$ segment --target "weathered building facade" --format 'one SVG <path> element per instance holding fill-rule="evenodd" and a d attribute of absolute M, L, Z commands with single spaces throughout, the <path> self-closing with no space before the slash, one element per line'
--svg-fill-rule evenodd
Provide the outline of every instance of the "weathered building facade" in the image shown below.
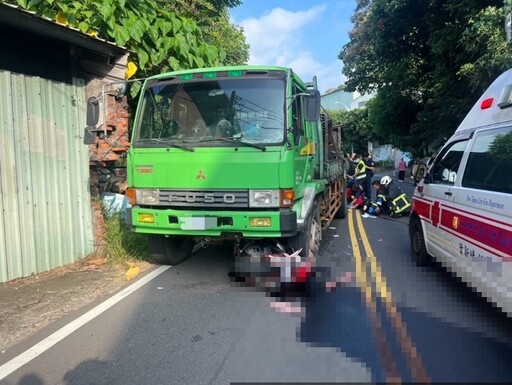
<path fill-rule="evenodd" d="M 91 210 L 91 194 L 95 188 L 95 176 L 91 178 L 90 165 L 103 167 L 119 157 L 128 148 L 128 112 L 125 100 L 114 98 L 114 88 L 105 84 L 124 80 L 128 53 L 125 49 L 9 5 L 0 2 L 0 119 L 0 282 L 46 271 L 72 262 L 93 252 L 99 234 L 95 234 L 95 222 L 101 224 L 101 214 L 97 203 Z M 117 105 L 109 116 L 102 117 L 104 133 L 99 136 L 96 144 L 89 147 L 83 144 L 83 133 L 86 123 L 86 102 L 91 97 Z"/>

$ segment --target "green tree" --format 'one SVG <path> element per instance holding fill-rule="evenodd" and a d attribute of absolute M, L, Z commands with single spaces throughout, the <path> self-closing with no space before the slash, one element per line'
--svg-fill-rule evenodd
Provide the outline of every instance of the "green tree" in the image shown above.
<path fill-rule="evenodd" d="M 221 49 L 226 54 L 222 64 L 229 65 L 239 65 L 246 64 L 249 59 L 249 46 L 246 42 L 243 28 L 239 26 L 234 25 L 229 22 L 229 16 L 227 10 L 223 10 L 217 17 L 211 19 L 210 23 L 204 26 L 203 31 L 206 42 Z"/>
<path fill-rule="evenodd" d="M 241 2 L 237 0 L 158 0 L 158 3 L 170 11 L 193 19 L 202 30 L 204 38 L 207 43 L 216 47 L 225 53 L 225 57 L 222 64 L 227 65 L 236 65 L 247 64 L 249 57 L 249 46 L 246 42 L 242 27 L 234 25 L 229 22 L 228 7 L 232 7 L 240 4 Z"/>
<path fill-rule="evenodd" d="M 374 131 L 369 115 L 369 108 L 360 108 L 348 111 L 342 110 L 328 110 L 327 113 L 335 125 L 340 125 L 342 128 L 342 138 L 345 152 L 352 152 L 363 153 L 368 147 L 368 140 L 383 140 Z"/>
<path fill-rule="evenodd" d="M 482 92 L 496 76 L 508 67 L 511 51 L 505 42 L 503 0 L 358 0 L 356 9 L 352 18 L 353 28 L 349 35 L 350 39 L 338 56 L 344 63 L 343 73 L 347 76 L 347 90 L 365 93 L 377 91 L 377 95 L 370 111 L 371 120 L 378 135 L 385 135 L 396 145 L 420 155 L 428 145 L 437 146 L 450 136 Z"/>

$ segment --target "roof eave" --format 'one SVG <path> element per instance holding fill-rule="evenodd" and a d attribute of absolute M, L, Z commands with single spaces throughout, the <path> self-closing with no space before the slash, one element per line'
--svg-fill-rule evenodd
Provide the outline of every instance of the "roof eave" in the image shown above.
<path fill-rule="evenodd" d="M 23 10 L 19 7 L 4 3 L 0 3 L 0 23 L 46 37 L 52 38 L 60 41 L 64 41 L 77 46 L 93 51 L 106 56 L 115 57 L 121 56 L 130 51 L 125 48 L 121 47 L 102 39 L 99 39 L 83 33 L 77 29 L 73 29 L 56 23 L 50 20 L 44 18 L 34 13 Z"/>

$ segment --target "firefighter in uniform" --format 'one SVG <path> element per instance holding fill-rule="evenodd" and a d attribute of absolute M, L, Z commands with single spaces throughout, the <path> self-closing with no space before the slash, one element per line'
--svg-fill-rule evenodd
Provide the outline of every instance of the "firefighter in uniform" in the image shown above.
<path fill-rule="evenodd" d="M 371 185 L 377 190 L 376 195 L 376 200 L 373 202 L 368 202 L 365 208 L 369 214 L 378 215 L 382 213 L 386 213 L 394 217 L 399 217 L 407 213 L 411 205 L 406 196 L 398 186 L 393 183 L 392 178 L 388 176 L 384 176 L 379 180 L 374 180 Z"/>

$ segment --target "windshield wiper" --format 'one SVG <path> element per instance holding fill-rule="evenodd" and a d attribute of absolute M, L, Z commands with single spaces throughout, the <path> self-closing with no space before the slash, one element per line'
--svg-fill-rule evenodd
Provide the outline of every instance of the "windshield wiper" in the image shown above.
<path fill-rule="evenodd" d="M 245 146 L 251 147 L 259 149 L 264 152 L 267 150 L 266 146 L 256 143 L 243 141 L 241 136 L 236 136 L 238 137 L 229 137 L 209 138 L 200 140 L 199 142 L 223 141 L 230 143 L 241 144 Z"/>
<path fill-rule="evenodd" d="M 159 144 L 163 143 L 164 144 L 168 147 L 176 148 L 192 152 L 194 152 L 196 148 L 185 145 L 171 142 L 171 140 L 178 140 L 176 139 L 168 139 L 152 138 L 150 139 L 141 139 L 136 141 L 137 144 L 142 143 L 152 143 Z"/>
<path fill-rule="evenodd" d="M 169 148 L 170 147 L 177 148 L 191 152 L 194 152 L 196 148 L 188 146 L 174 143 L 168 143 Z"/>

